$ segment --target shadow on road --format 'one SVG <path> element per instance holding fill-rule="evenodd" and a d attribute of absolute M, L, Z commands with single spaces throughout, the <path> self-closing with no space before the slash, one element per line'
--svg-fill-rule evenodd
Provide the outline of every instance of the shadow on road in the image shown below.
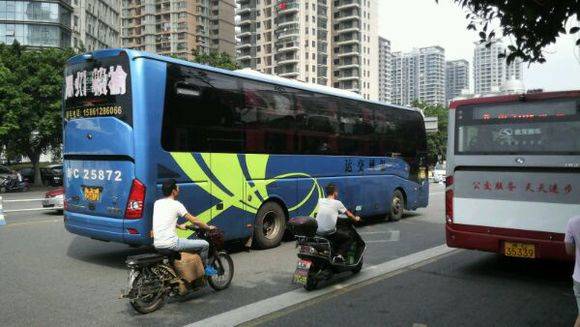
<path fill-rule="evenodd" d="M 128 256 L 150 252 L 152 248 L 148 247 L 132 248 L 127 245 L 118 243 L 108 243 L 94 240 L 78 236 L 80 237 L 75 237 L 68 247 L 67 252 L 67 256 L 77 260 L 93 264 L 108 266 L 108 267 L 120 269 L 125 269 L 125 261 Z"/>
<path fill-rule="evenodd" d="M 498 280 L 509 279 L 515 279 L 526 282 L 531 282 L 536 283 L 541 282 L 570 284 L 573 267 L 571 262 L 540 260 L 531 260 L 507 257 L 500 255 L 491 255 L 482 258 L 478 261 L 466 266 L 463 272 L 469 276 L 480 277 L 487 277 L 492 276 Z"/>

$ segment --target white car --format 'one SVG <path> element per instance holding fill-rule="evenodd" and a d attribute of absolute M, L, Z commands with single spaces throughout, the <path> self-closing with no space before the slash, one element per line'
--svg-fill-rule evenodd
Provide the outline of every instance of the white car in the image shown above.
<path fill-rule="evenodd" d="M 433 182 L 436 183 L 443 183 L 445 182 L 446 174 L 446 166 L 445 164 L 437 163 L 433 171 Z"/>
<path fill-rule="evenodd" d="M 42 206 L 45 208 L 53 208 L 58 211 L 62 211 L 64 208 L 64 188 L 60 187 L 53 190 L 49 191 L 45 193 L 45 196 L 42 202 Z"/>

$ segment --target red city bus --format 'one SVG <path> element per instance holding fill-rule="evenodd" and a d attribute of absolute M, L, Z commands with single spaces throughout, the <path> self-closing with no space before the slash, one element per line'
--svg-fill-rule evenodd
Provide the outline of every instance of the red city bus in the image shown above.
<path fill-rule="evenodd" d="M 569 218 L 580 214 L 580 91 L 567 91 L 486 97 L 455 101 L 450 104 L 448 134 L 446 204 L 446 237 L 448 246 L 494 252 L 514 257 L 561 259 L 568 259 L 563 242 L 566 225 Z"/>

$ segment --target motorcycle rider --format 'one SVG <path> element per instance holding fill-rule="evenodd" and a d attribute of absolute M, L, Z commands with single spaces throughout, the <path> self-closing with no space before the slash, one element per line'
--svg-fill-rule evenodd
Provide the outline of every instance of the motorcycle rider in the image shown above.
<path fill-rule="evenodd" d="M 209 265 L 207 261 L 208 257 L 209 245 L 207 241 L 199 239 L 183 239 L 177 237 L 176 228 L 186 230 L 186 223 L 181 224 L 177 224 L 178 218 L 183 217 L 197 227 L 207 230 L 211 230 L 216 227 L 208 225 L 196 217 L 188 213 L 184 205 L 180 202 L 176 200 L 179 194 L 179 188 L 174 179 L 171 179 L 164 182 L 162 186 L 162 191 L 164 198 L 155 201 L 153 213 L 153 229 L 154 247 L 157 249 L 169 249 L 174 251 L 196 253 L 200 254 L 205 267 L 205 271 L 208 276 L 217 274 L 215 268 Z"/>
<path fill-rule="evenodd" d="M 351 213 L 338 198 L 339 193 L 337 186 L 331 183 L 325 187 L 326 198 L 319 199 L 318 204 L 318 212 L 316 218 L 318 225 L 317 234 L 330 240 L 337 252 L 337 256 L 335 256 L 335 260 L 339 261 L 343 261 L 351 242 L 351 238 L 350 234 L 337 229 L 337 223 L 339 214 L 346 214 L 352 221 L 357 222 L 362 218 Z"/>

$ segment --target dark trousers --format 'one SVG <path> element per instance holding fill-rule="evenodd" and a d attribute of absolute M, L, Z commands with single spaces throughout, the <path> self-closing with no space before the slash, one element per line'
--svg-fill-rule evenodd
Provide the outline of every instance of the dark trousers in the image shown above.
<path fill-rule="evenodd" d="M 343 256 L 346 256 L 346 254 L 349 248 L 351 239 L 350 235 L 346 232 L 339 230 L 337 230 L 337 231 L 333 233 L 326 236 L 327 239 L 329 239 L 335 250 L 337 254 L 339 254 Z"/>

